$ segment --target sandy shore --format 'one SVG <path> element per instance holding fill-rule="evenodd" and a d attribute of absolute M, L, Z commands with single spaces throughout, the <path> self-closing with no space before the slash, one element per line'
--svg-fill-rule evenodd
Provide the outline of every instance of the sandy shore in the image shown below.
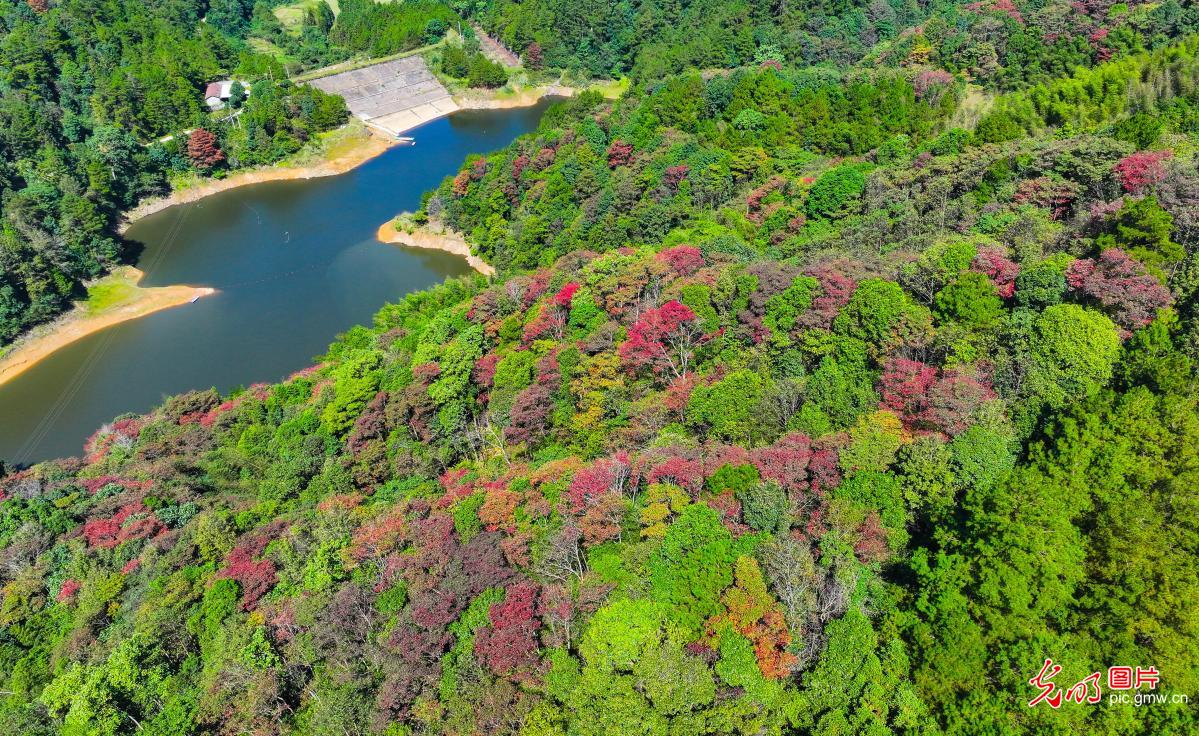
<path fill-rule="evenodd" d="M 410 232 L 396 228 L 396 221 L 392 220 L 379 227 L 376 237 L 381 242 L 435 250 L 439 250 L 464 257 L 469 265 L 484 276 L 493 276 L 496 272 L 494 267 L 472 253 L 469 246 L 461 233 L 437 224 L 422 226 L 414 226 Z"/>
<path fill-rule="evenodd" d="M 181 285 L 161 287 L 137 287 L 144 273 L 131 266 L 123 266 L 101 280 L 123 282 L 127 292 L 125 297 L 94 313 L 83 303 L 53 321 L 32 330 L 0 354 L 0 385 L 8 382 L 59 349 L 100 330 L 214 293 L 212 288 Z M 342 137 L 308 162 L 268 166 L 240 172 L 220 180 L 206 180 L 163 197 L 146 201 L 123 215 L 117 232 L 124 233 L 136 220 L 178 204 L 190 203 L 229 189 L 264 182 L 334 176 L 344 173 L 380 155 L 397 143 L 391 138 L 352 119 Z M 435 226 L 416 227 L 412 232 L 397 231 L 392 221 L 379 227 L 377 238 L 382 242 L 439 250 L 461 256 L 477 271 L 488 276 L 496 274 L 493 267 L 472 253 L 462 234 Z M 523 89 L 512 95 L 498 97 L 493 93 L 471 93 L 457 96 L 453 99 L 460 109 L 504 109 L 531 106 L 547 95 L 572 96 L 576 91 L 560 84 Z"/>
<path fill-rule="evenodd" d="M 455 95 L 453 99 L 460 109 L 509 109 L 527 107 L 537 104 L 543 97 L 550 96 L 570 97 L 576 95 L 576 90 L 570 86 L 556 85 L 550 85 L 526 88 L 509 95 L 499 95 L 493 92 L 478 90 L 468 90 Z"/>
<path fill-rule="evenodd" d="M 466 90 L 442 99 L 423 104 L 371 120 L 372 129 L 376 126 L 387 134 L 402 135 L 431 122 L 463 110 L 487 110 L 520 108 L 533 106 L 546 96 L 556 96 L 569 97 L 575 94 L 575 89 L 559 85 L 549 85 L 522 89 L 514 93 L 499 93 L 488 90 Z"/>
<path fill-rule="evenodd" d="M 342 174 L 380 155 L 397 142 L 364 126 L 360 126 L 349 139 L 336 143 L 335 150 L 327 156 L 306 164 L 268 166 L 239 172 L 220 180 L 206 180 L 199 184 L 177 191 L 164 197 L 145 201 L 125 214 L 117 231 L 123 234 L 134 221 L 178 204 L 194 202 L 220 192 L 252 184 L 274 181 L 315 178 Z M 359 126 L 356 121 L 349 125 Z"/>
<path fill-rule="evenodd" d="M 188 303 L 197 298 L 215 293 L 213 288 L 178 285 L 158 287 L 141 287 L 136 285 L 145 274 L 132 266 L 123 266 L 97 283 L 120 290 L 120 296 L 98 312 L 92 312 L 85 302 L 77 303 L 74 309 L 51 322 L 34 329 L 16 342 L 0 357 L 0 384 L 6 383 L 30 368 L 57 350 L 86 336 L 122 322 L 142 317 L 161 310 Z"/>

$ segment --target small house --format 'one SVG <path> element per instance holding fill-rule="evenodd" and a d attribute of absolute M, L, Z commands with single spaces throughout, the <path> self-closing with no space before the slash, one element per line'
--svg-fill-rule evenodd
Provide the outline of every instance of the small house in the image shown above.
<path fill-rule="evenodd" d="M 204 95 L 207 106 L 212 110 L 218 110 L 223 108 L 231 96 L 231 91 L 235 80 L 223 80 L 209 83 L 206 87 Z M 245 96 L 249 95 L 249 87 L 245 82 L 241 82 Z"/>

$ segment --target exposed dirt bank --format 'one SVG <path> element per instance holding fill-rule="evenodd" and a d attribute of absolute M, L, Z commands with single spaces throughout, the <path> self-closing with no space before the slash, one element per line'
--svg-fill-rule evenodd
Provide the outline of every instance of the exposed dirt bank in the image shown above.
<path fill-rule="evenodd" d="M 91 298 L 87 301 L 77 303 L 75 308 L 52 322 L 32 330 L 7 349 L 0 357 L 0 384 L 6 383 L 58 350 L 86 336 L 117 324 L 172 307 L 189 303 L 197 298 L 215 293 L 213 288 L 178 285 L 158 287 L 141 287 L 137 285 L 145 274 L 132 266 L 123 266 L 89 287 Z"/>
<path fill-rule="evenodd" d="M 462 234 L 436 223 L 421 226 L 407 225 L 397 228 L 397 220 L 392 220 L 380 226 L 377 232 L 377 238 L 380 242 L 404 245 L 412 247 L 439 250 L 464 257 L 469 265 L 485 276 L 492 276 L 496 273 L 494 267 L 472 253 Z"/>
<path fill-rule="evenodd" d="M 177 204 L 190 203 L 220 192 L 247 185 L 273 181 L 315 178 L 342 174 L 380 155 L 394 145 L 395 141 L 354 122 L 322 151 L 310 153 L 305 159 L 237 172 L 223 179 L 203 180 L 199 183 L 175 191 L 164 197 L 145 201 L 125 214 L 118 231 L 124 233 L 132 222 Z"/>

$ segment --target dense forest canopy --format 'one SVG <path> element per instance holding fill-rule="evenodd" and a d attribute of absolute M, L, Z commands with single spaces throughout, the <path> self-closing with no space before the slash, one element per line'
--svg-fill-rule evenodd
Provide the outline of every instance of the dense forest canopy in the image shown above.
<path fill-rule="evenodd" d="M 1199 44 L 1193 3 L 752 4 L 496 2 L 375 6 L 356 0 L 310 18 L 323 36 L 375 54 L 441 37 L 441 12 L 478 20 L 535 65 L 633 76 L 629 94 L 615 102 L 587 92 L 550 108 L 536 133 L 467 160 L 402 223 L 455 228 L 497 271 L 404 296 L 335 341 L 315 365 L 272 385 L 191 392 L 97 428 L 80 457 L 0 470 L 0 732 L 27 734 L 349 734 L 692 735 L 1181 734 L 1199 731 L 1192 698 L 1199 690 L 1199 514 L 1193 492 L 1199 466 Z M 4 5 L 0 92 L 4 224 L 0 324 L 12 333 L 55 312 L 83 278 L 121 257 L 111 220 L 178 170 L 213 173 L 277 159 L 346 117 L 341 101 L 284 81 L 277 62 L 246 45 L 270 7 L 62 2 Z M 236 127 L 203 110 L 198 85 L 218 74 L 249 82 Z M 1112 689 L 1111 666 L 1140 673 L 1127 690 Z M 1139 708 L 1109 695 L 1160 695 Z"/>
<path fill-rule="evenodd" d="M 782 3 L 755 0 L 654 0 L 606 2 L 569 2 L 562 0 L 451 0 L 451 6 L 474 16 L 518 52 L 536 44 L 538 55 L 554 66 L 581 68 L 599 76 L 631 72 L 636 79 L 653 80 L 687 67 L 724 68 L 772 60 L 843 67 L 861 62 L 897 66 L 909 63 L 928 63 L 953 73 L 966 73 L 985 87 L 1010 89 L 1070 73 L 1076 67 L 1101 63 L 1119 55 L 1168 44 L 1170 40 L 1199 29 L 1199 9 L 1192 0 L 1168 0 L 1158 3 L 1114 3 L 1107 0 L 1055 1 L 982 0 L 970 3 L 897 0 L 804 0 Z"/>
<path fill-rule="evenodd" d="M 689 67 L 710 70 L 766 65 L 806 70 L 807 78 L 789 81 L 794 98 L 782 106 L 831 105 L 830 112 L 800 134 L 840 136 L 843 153 L 861 154 L 879 143 L 845 138 L 854 105 L 888 104 L 882 97 L 858 100 L 865 87 L 840 92 L 841 75 L 854 66 L 903 71 L 911 83 L 941 88 L 948 78 L 966 79 L 990 91 L 1024 90 L 1106 61 L 1135 57 L 1199 29 L 1199 9 L 1192 0 L 1133 5 L 1097 2 L 928 4 L 892 2 L 799 4 L 683 2 L 560 3 L 551 0 L 463 2 L 347 0 L 334 6 L 320 0 L 300 4 L 301 22 L 285 27 L 274 13 L 278 0 L 184 0 L 144 3 L 121 0 L 5 0 L 0 6 L 0 135 L 3 218 L 0 281 L 0 346 L 58 314 L 83 293 L 81 284 L 129 256 L 113 229 L 116 217 L 143 197 L 164 193 L 171 178 L 185 172 L 220 176 L 229 168 L 275 162 L 345 116 L 315 91 L 286 87 L 287 72 L 340 61 L 353 54 L 380 56 L 438 43 L 455 27 L 472 43 L 473 30 L 463 19 L 476 20 L 521 55 L 532 72 L 566 70 L 601 77 L 627 74 L 651 84 Z M 207 82 L 230 77 L 279 82 L 283 104 L 266 103 L 250 128 L 209 112 L 201 94 Z M 477 53 L 465 54 L 451 45 L 439 68 L 475 87 L 501 87 L 509 73 Z M 987 135 L 1012 137 L 1028 124 L 989 119 L 1003 128 Z M 195 145 L 175 134 L 202 128 Z M 757 117 L 748 112 L 739 125 L 756 125 Z M 836 152 L 822 140 L 819 151 Z"/>
<path fill-rule="evenodd" d="M 1187 39 L 1014 91 L 977 110 L 964 80 L 934 68 L 814 70 L 771 64 L 643 82 L 614 104 L 589 92 L 551 109 L 538 130 L 501 151 L 469 158 L 411 218 L 461 229 L 500 276 L 459 279 L 401 299 L 337 340 L 318 364 L 276 385 L 178 395 L 150 414 L 119 417 L 89 439 L 82 457 L 13 470 L 0 480 L 0 670 L 6 673 L 0 719 L 11 733 L 598 734 L 1157 734 L 1195 731 L 1194 709 L 1172 699 L 1199 687 L 1198 516 L 1191 500 L 1199 443 L 1199 254 L 1195 42 Z M 1153 667 L 1165 700 L 1149 707 L 1082 702 L 1111 665 Z M 1046 658 L 1063 668 L 1050 676 L 1061 709 L 1029 704 Z M 286 104 L 288 89 L 265 81 L 248 98 Z"/>

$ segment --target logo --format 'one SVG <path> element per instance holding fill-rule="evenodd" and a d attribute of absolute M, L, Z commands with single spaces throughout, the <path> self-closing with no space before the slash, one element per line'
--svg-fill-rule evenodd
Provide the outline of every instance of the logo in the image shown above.
<path fill-rule="evenodd" d="M 1103 700 L 1104 682 L 1109 691 L 1108 702 L 1138 705 L 1161 703 L 1185 703 L 1190 702 L 1186 694 L 1155 693 L 1160 681 L 1160 674 L 1156 667 L 1128 666 L 1123 665 L 1108 667 L 1105 678 L 1102 672 L 1096 671 L 1063 690 L 1052 681 L 1064 668 L 1047 658 L 1039 673 L 1027 681 L 1037 693 L 1027 704 L 1030 708 L 1044 703 L 1054 709 L 1060 709 L 1063 703 L 1096 704 Z"/>

